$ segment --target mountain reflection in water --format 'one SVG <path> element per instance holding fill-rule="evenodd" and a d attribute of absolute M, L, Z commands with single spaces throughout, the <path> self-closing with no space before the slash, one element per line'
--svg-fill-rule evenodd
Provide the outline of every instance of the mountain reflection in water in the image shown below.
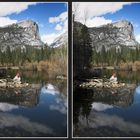
<path fill-rule="evenodd" d="M 32 107 L 38 104 L 39 102 L 39 96 L 40 92 L 39 91 L 41 87 L 41 85 L 37 84 L 36 87 L 33 83 L 32 87 L 18 89 L 14 88 L 6 88 L 0 89 L 0 101 L 2 105 L 2 102 L 5 102 L 17 105 L 23 106 Z"/>
<path fill-rule="evenodd" d="M 32 84 L 31 88 L 14 89 L 10 88 L 0 89 L 0 136 L 9 137 L 15 136 L 18 137 L 36 137 L 40 136 L 47 137 L 66 137 L 67 133 L 67 104 L 66 83 L 64 82 L 55 81 L 54 84 L 49 83 L 43 84 Z"/>
<path fill-rule="evenodd" d="M 106 89 L 84 89 L 78 88 L 80 89 L 74 89 L 74 96 L 73 115 L 74 117 L 73 121 L 74 125 L 73 126 L 73 133 L 74 137 L 119 137 L 136 136 L 140 136 L 140 118 L 138 117 L 140 114 L 139 108 L 140 106 L 140 86 L 134 86 L 133 88 L 129 89 L 123 89 L 115 91 L 114 90 L 114 89 L 110 90 Z"/>

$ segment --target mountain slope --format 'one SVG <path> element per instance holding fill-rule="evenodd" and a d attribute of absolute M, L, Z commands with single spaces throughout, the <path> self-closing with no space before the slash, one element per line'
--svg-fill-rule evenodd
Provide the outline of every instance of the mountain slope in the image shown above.
<path fill-rule="evenodd" d="M 40 38 L 39 33 L 38 25 L 33 21 L 31 20 L 27 20 L 14 24 L 3 27 L 0 28 L 0 46 L 2 50 L 5 50 L 8 45 L 10 48 L 11 49 L 15 49 L 13 48 L 20 47 L 25 45 L 32 46 L 42 46 L 43 44 L 43 43 Z"/>
<path fill-rule="evenodd" d="M 102 48 L 104 46 L 106 50 L 107 50 L 113 47 L 119 47 L 123 45 L 123 46 L 127 46 L 132 48 L 139 45 L 139 44 L 135 39 L 134 33 L 133 26 L 130 22 L 125 20 L 123 20 L 113 23 L 98 27 L 89 28 L 89 32 L 92 40 L 92 47 L 96 49 L 98 51 L 100 51 Z"/>
<path fill-rule="evenodd" d="M 68 42 L 68 32 L 66 30 L 66 32 L 57 37 L 50 46 L 54 48 L 56 47 L 63 46 L 61 45 L 67 46 Z"/>

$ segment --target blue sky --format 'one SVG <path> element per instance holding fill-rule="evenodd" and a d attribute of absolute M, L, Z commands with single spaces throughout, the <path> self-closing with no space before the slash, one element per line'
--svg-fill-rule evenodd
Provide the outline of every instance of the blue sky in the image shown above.
<path fill-rule="evenodd" d="M 87 19 L 85 24 L 89 27 L 95 27 L 100 26 L 104 24 L 111 23 L 120 20 L 126 20 L 130 21 L 133 25 L 134 29 L 134 33 L 137 41 L 140 42 L 140 15 L 139 17 L 140 9 L 140 3 L 132 2 L 94 2 L 84 3 L 80 2 L 78 3 L 73 3 L 73 7 L 74 7 L 75 4 L 75 9 L 73 8 L 73 11 L 76 11 L 76 20 L 77 20 L 83 23 L 84 22 L 83 18 L 86 14 Z M 76 9 L 78 10 L 74 10 Z"/>
<path fill-rule="evenodd" d="M 140 3 L 134 3 L 130 5 L 124 5 L 123 9 L 120 10 L 113 14 L 106 14 L 104 17 L 108 19 L 112 19 L 113 21 L 117 21 L 119 19 L 125 19 L 129 21 L 133 24 L 135 32 L 136 35 L 140 34 L 140 17 L 138 13 L 140 13 Z"/>
<path fill-rule="evenodd" d="M 34 21 L 38 24 L 41 38 L 43 41 L 48 43 L 49 44 L 58 36 L 66 31 L 67 31 L 67 23 L 68 19 L 67 12 L 67 3 L 49 3 L 29 2 L 1 2 L 0 5 L 0 26 L 3 27 L 3 26 L 18 22 L 28 19 L 30 19 Z"/>

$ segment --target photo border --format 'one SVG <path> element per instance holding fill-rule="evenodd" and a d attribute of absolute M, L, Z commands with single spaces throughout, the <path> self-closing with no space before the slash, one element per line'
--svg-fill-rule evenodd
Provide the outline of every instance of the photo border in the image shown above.
<path fill-rule="evenodd" d="M 72 115 L 71 113 L 72 125 L 71 129 L 72 133 L 72 139 L 106 139 L 104 138 L 113 139 L 130 139 L 128 138 L 132 139 L 131 138 L 135 139 L 140 138 L 140 136 L 138 137 L 79 137 L 81 136 L 77 137 L 78 136 L 74 137 L 73 126 L 73 62 L 72 64 L 72 98 L 71 96 L 72 100 L 72 113 L 71 111 Z M 98 0 L 100 1 L 94 0 L 90 1 L 90 0 L 87 1 L 83 0 L 77 1 L 79 0 L 72 0 L 72 6 L 73 4 L 74 3 L 79 2 L 80 3 L 84 2 L 91 3 L 95 3 L 99 2 L 97 3 L 102 2 L 113 2 L 117 3 L 120 2 L 118 3 L 123 2 L 135 2 L 133 3 L 137 2 L 140 3 L 140 1 L 138 0 L 133 0 L 135 1 L 129 0 L 124 0 L 126 1 L 122 0 L 116 0 L 118 1 L 112 0 L 113 1 L 108 0 L 104 1 L 105 0 Z M 72 51 L 73 49 L 73 31 L 72 33 Z M 71 24 L 72 22 L 72 30 L 73 28 L 73 17 L 72 20 Z M 73 50 L 72 52 L 72 56 L 71 56 L 73 60 Z"/>
<path fill-rule="evenodd" d="M 30 137 L 27 136 L 23 137 L 25 136 L 21 137 L 7 137 L 3 136 L 5 137 L 0 137 L 2 139 L 10 139 L 8 138 L 15 139 L 35 139 L 33 138 L 40 139 L 57 139 L 55 138 L 60 139 L 68 139 L 69 137 L 69 119 L 70 121 L 69 115 L 70 111 L 69 110 L 69 103 L 70 105 L 69 98 L 69 56 L 70 58 L 69 53 L 69 33 L 70 35 L 69 28 L 69 12 L 70 14 L 69 9 L 70 9 L 68 0 L 58 0 L 60 1 L 52 0 L 19 0 L 21 1 L 15 0 L 2 0 L 1 2 L 0 0 L 0 4 L 2 2 L 6 3 L 11 2 L 19 2 L 17 3 L 24 2 L 35 2 L 42 3 L 40 2 L 45 3 L 65 3 L 67 4 L 67 8 L 68 22 L 68 29 L 67 27 L 68 31 L 67 46 L 67 133 L 66 135 L 68 136 L 64 137 L 54 137 L 56 136 L 52 137 L 54 136 L 50 137 L 43 137 L 45 136 L 39 137 L 41 136 L 37 137 L 31 136 L 32 137 L 28 136 Z"/>

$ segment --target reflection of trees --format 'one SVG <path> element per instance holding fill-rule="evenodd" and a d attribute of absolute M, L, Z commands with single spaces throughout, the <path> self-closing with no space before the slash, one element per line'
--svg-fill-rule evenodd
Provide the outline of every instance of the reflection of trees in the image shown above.
<path fill-rule="evenodd" d="M 18 105 L 29 107 L 31 107 L 36 106 L 39 102 L 39 88 L 25 88 L 23 89 L 0 89 L 0 102 L 4 102 L 13 104 Z"/>
<path fill-rule="evenodd" d="M 84 117 L 88 118 L 88 116 L 90 113 L 92 106 L 93 99 L 93 95 L 92 93 L 87 91 L 87 90 L 84 91 L 80 89 L 76 89 L 75 92 L 73 102 L 73 121 L 75 125 L 77 124 L 79 120 L 78 119 L 78 118 L 81 113 Z"/>
<path fill-rule="evenodd" d="M 134 89 L 135 87 L 132 89 L 127 89 L 129 88 L 122 89 L 124 88 L 120 89 L 110 89 L 112 90 L 106 89 L 95 89 L 94 91 L 94 95 L 93 97 L 96 102 L 100 102 L 105 103 L 110 105 L 114 105 L 123 107 L 127 107 L 131 105 L 133 102 Z"/>
<path fill-rule="evenodd" d="M 106 104 L 119 106 L 123 107 L 127 107 L 131 105 L 133 102 L 134 88 L 128 89 L 117 89 L 119 90 L 111 89 L 113 90 L 105 89 L 75 89 L 74 91 L 73 108 L 73 120 L 75 132 L 78 128 L 79 118 L 79 116 L 84 116 L 82 117 L 86 118 L 88 124 L 88 118 L 90 113 L 92 109 L 92 103 L 95 102 L 101 102 Z"/>

